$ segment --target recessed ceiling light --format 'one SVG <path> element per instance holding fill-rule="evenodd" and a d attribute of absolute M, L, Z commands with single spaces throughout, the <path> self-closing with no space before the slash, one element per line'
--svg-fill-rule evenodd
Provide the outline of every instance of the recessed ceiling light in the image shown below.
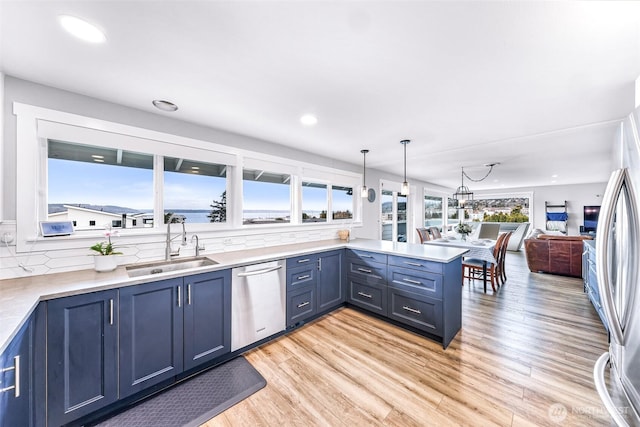
<path fill-rule="evenodd" d="M 178 110 L 178 106 L 175 104 L 169 101 L 163 100 L 153 100 L 152 102 L 155 107 L 163 111 L 170 112 L 174 112 Z"/>
<path fill-rule="evenodd" d="M 303 125 L 308 126 L 312 126 L 316 125 L 318 121 L 317 117 L 311 114 L 306 114 L 300 117 L 300 121 Z"/>
<path fill-rule="evenodd" d="M 104 156 L 102 155 L 91 155 L 92 158 L 97 159 L 104 159 Z"/>
<path fill-rule="evenodd" d="M 201 168 L 197 166 L 192 166 L 191 169 L 195 170 L 199 170 Z"/>
<path fill-rule="evenodd" d="M 94 162 L 103 163 L 104 163 L 104 160 L 103 159 L 95 158 L 94 157 Z"/>
<path fill-rule="evenodd" d="M 555 178 L 559 177 L 558 176 L 558 174 L 554 174 L 550 177 Z"/>
<path fill-rule="evenodd" d="M 92 24 L 77 17 L 66 15 L 59 15 L 59 22 L 65 30 L 74 36 L 84 41 L 92 43 L 102 43 L 106 41 L 106 36 L 99 28 Z"/>

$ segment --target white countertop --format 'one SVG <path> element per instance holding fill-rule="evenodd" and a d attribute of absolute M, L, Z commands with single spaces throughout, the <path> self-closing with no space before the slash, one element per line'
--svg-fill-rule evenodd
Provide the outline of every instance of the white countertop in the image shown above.
<path fill-rule="evenodd" d="M 461 256 L 466 250 L 464 249 L 364 239 L 357 239 L 348 243 L 340 240 L 330 240 L 300 243 L 246 250 L 205 255 L 219 264 L 192 269 L 131 278 L 127 275 L 124 265 L 111 272 L 101 273 L 90 270 L 84 270 L 12 279 L 0 280 L 0 352 L 1 354 L 40 301 L 85 293 L 98 291 L 188 275 L 231 268 L 254 263 L 343 248 L 349 248 L 410 257 L 439 262 L 447 263 Z"/>

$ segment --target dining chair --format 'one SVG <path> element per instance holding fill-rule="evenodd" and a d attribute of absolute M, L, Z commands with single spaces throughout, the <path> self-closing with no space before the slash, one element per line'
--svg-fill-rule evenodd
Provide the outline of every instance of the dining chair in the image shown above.
<path fill-rule="evenodd" d="M 429 227 L 428 230 L 434 240 L 442 238 L 442 236 L 438 227 L 432 226 L 433 227 Z"/>
<path fill-rule="evenodd" d="M 498 223 L 480 223 L 478 234 L 478 239 L 486 239 L 497 240 L 499 234 L 500 224 Z"/>
<path fill-rule="evenodd" d="M 427 241 L 431 240 L 430 237 L 429 233 L 427 228 L 416 228 L 416 230 L 419 236 L 420 242 L 422 244 Z"/>
<path fill-rule="evenodd" d="M 508 244 L 510 239 L 514 233 L 510 231 L 505 234 L 504 241 L 497 260 L 497 272 L 498 278 L 501 282 L 501 285 L 505 283 L 507 279 L 505 267 L 505 259 L 506 257 Z"/>
<path fill-rule="evenodd" d="M 463 286 L 464 284 L 464 278 L 468 279 L 469 281 L 477 279 L 485 279 L 484 273 L 485 265 L 483 260 L 479 259 L 467 258 L 469 259 L 463 259 L 462 266 Z M 486 268 L 486 272 L 487 276 L 490 280 L 491 286 L 493 291 L 496 292 L 496 284 L 499 286 L 497 273 L 498 269 L 498 263 L 500 251 L 502 250 L 507 233 L 503 233 L 498 236 L 496 244 L 493 251 L 493 255 L 496 260 L 496 263 L 487 263 Z"/>

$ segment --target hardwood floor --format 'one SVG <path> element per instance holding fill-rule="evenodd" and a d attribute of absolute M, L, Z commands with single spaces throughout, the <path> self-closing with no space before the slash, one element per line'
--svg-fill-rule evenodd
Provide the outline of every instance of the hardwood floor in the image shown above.
<path fill-rule="evenodd" d="M 612 424 L 594 389 L 592 374 L 594 362 L 607 348 L 606 332 L 584 293 L 581 279 L 529 273 L 523 253 L 507 253 L 508 282 L 495 292 L 483 293 L 481 281 L 463 287 L 463 328 L 445 351 L 436 343 L 351 309 L 341 309 L 244 355 L 267 380 L 267 387 L 207 422 L 204 426 L 358 426 L 433 426 L 442 425 L 505 426 L 591 426 Z"/>

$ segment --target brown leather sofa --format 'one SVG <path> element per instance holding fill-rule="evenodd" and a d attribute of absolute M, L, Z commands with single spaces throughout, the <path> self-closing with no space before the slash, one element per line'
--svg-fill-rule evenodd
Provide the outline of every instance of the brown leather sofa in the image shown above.
<path fill-rule="evenodd" d="M 583 240 L 589 240 L 593 237 L 587 236 L 559 236 L 542 234 L 534 238 L 525 239 L 525 250 L 528 267 L 533 272 L 542 272 L 577 277 L 582 277 L 582 264 Z"/>

